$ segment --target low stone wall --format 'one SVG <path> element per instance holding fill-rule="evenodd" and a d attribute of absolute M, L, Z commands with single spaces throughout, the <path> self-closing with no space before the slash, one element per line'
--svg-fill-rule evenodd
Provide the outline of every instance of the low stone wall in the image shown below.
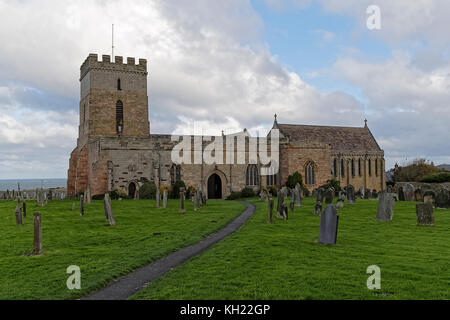
<path fill-rule="evenodd" d="M 421 188 L 423 191 L 430 190 L 436 191 L 442 188 L 447 189 L 445 190 L 450 190 L 450 182 L 442 183 L 431 183 L 411 182 L 396 182 L 393 189 L 397 194 L 400 187 L 404 187 L 407 183 L 413 185 L 415 190 L 419 188 Z"/>

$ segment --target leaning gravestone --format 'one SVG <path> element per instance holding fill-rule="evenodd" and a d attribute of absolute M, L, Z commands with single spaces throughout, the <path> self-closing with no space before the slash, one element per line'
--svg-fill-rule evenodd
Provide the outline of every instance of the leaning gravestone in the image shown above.
<path fill-rule="evenodd" d="M 115 226 L 116 224 L 112 208 L 111 200 L 109 195 L 110 194 L 106 193 L 104 199 L 104 207 L 106 219 L 111 226 Z"/>
<path fill-rule="evenodd" d="M 180 188 L 180 208 L 179 213 L 183 214 L 186 213 L 185 206 L 185 190 L 184 188 Z"/>
<path fill-rule="evenodd" d="M 273 224 L 273 216 L 274 202 L 272 197 L 270 195 L 268 198 L 268 222 L 269 224 Z"/>
<path fill-rule="evenodd" d="M 354 186 L 350 184 L 351 185 L 348 185 L 346 189 L 347 193 L 347 204 L 354 204 L 355 202 L 355 191 Z"/>
<path fill-rule="evenodd" d="M 43 253 L 42 246 L 42 225 L 41 214 L 40 212 L 36 212 L 35 211 L 33 220 L 34 224 L 34 244 L 33 255 L 40 255 Z"/>
<path fill-rule="evenodd" d="M 16 224 L 17 225 L 23 226 L 21 225 L 23 225 L 22 218 L 21 210 L 20 206 L 18 206 L 15 208 Z"/>
<path fill-rule="evenodd" d="M 395 200 L 392 193 L 383 192 L 380 197 L 378 205 L 378 209 L 377 216 L 376 220 L 382 222 L 392 221 L 394 210 Z"/>
<path fill-rule="evenodd" d="M 436 195 L 434 191 L 430 190 L 426 191 L 425 190 L 423 197 L 423 202 L 425 203 L 429 203 L 434 207 L 435 207 L 435 203 Z"/>
<path fill-rule="evenodd" d="M 405 201 L 415 201 L 414 187 L 413 185 L 408 183 L 404 185 L 403 190 Z"/>
<path fill-rule="evenodd" d="M 80 196 L 80 216 L 84 216 L 84 196 L 82 193 Z"/>
<path fill-rule="evenodd" d="M 337 240 L 339 217 L 335 208 L 331 203 L 326 208 L 321 217 L 320 229 L 319 236 L 319 243 L 323 244 L 336 245 Z"/>
<path fill-rule="evenodd" d="M 450 208 L 450 202 L 449 195 L 449 191 L 445 189 L 442 188 L 437 191 L 436 196 L 435 202 L 436 208 L 446 209 Z"/>
<path fill-rule="evenodd" d="M 431 204 L 429 203 L 418 203 L 420 204 L 416 204 L 416 212 L 418 225 L 425 226 L 433 226 L 434 224 L 434 217 L 433 208 Z"/>
<path fill-rule="evenodd" d="M 156 189 L 156 208 L 160 208 L 160 191 L 158 187 Z"/>
<path fill-rule="evenodd" d="M 168 192 L 166 189 L 165 190 L 164 188 L 163 195 L 163 209 L 167 209 Z"/>

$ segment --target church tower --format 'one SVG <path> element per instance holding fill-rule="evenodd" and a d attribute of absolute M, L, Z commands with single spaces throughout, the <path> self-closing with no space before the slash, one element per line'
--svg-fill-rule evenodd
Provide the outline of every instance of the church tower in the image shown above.
<path fill-rule="evenodd" d="M 127 58 L 127 64 L 123 63 L 123 58 L 117 55 L 113 63 L 108 55 L 102 55 L 102 61 L 98 61 L 98 55 L 90 54 L 81 67 L 80 81 L 81 85 L 79 137 L 78 146 L 82 148 L 88 141 L 102 137 L 146 138 L 150 136 L 150 126 L 148 118 L 147 74 L 147 61 L 141 58 L 137 65 L 134 58 Z"/>

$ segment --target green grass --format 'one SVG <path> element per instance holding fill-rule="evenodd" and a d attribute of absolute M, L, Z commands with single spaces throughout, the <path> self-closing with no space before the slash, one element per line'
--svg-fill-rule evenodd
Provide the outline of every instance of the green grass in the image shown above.
<path fill-rule="evenodd" d="M 314 199 L 306 199 L 304 207 L 296 208 L 287 221 L 275 219 L 275 225 L 268 225 L 266 203 L 252 200 L 257 206 L 257 212 L 240 230 L 202 254 L 155 281 L 131 299 L 341 299 L 450 299 L 450 210 L 435 210 L 435 227 L 417 227 L 414 202 L 396 202 L 393 222 L 386 223 L 376 222 L 377 200 L 358 200 L 354 206 L 347 205 L 340 213 L 338 244 L 334 246 L 325 246 L 317 243 L 321 217 L 313 217 Z M 378 265 L 381 269 L 381 290 L 370 291 L 365 284 L 369 276 L 366 272 L 369 265 Z"/>
<path fill-rule="evenodd" d="M 27 202 L 27 217 L 24 221 L 24 226 L 16 226 L 14 211 L 16 201 L 0 201 L 0 299 L 72 299 L 77 298 L 103 286 L 118 276 L 123 275 L 181 248 L 197 242 L 226 225 L 245 210 L 245 205 L 238 202 L 211 201 L 198 212 L 194 213 L 192 201 L 186 201 L 187 214 L 183 215 L 178 213 L 179 201 L 170 199 L 167 210 L 155 209 L 155 201 L 147 200 L 112 201 L 117 226 L 111 227 L 106 222 L 102 201 L 95 201 L 85 209 L 85 217 L 79 217 L 79 203 L 72 212 L 72 201 L 52 201 L 45 208 L 37 207 L 35 202 Z M 42 215 L 43 249 L 45 253 L 41 256 L 27 256 L 33 250 L 33 220 L 32 216 L 34 211 L 40 211 Z M 65 283 L 70 275 L 66 273 L 66 268 L 74 264 L 81 268 L 81 282 L 82 290 L 69 291 Z M 162 233 L 155 237 L 153 233 Z"/>

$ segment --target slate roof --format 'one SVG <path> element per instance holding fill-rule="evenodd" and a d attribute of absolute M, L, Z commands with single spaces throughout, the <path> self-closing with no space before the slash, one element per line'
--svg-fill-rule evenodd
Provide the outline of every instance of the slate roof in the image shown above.
<path fill-rule="evenodd" d="M 278 128 L 283 135 L 288 136 L 291 141 L 296 142 L 311 142 L 311 141 L 329 144 L 331 146 L 331 150 L 337 152 L 342 151 L 382 151 L 369 129 L 368 127 L 347 127 L 327 126 L 305 125 L 279 124 L 275 121 L 274 128 Z"/>

